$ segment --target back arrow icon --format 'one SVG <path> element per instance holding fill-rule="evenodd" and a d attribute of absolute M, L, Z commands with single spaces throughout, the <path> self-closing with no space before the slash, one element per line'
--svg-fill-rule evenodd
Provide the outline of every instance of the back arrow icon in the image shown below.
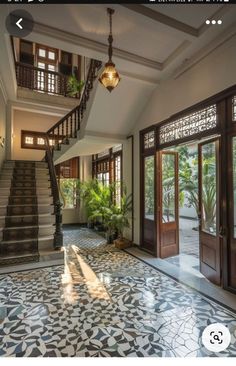
<path fill-rule="evenodd" d="M 21 29 L 23 29 L 22 25 L 20 23 L 22 22 L 23 18 L 20 18 L 16 23 L 17 26 Z"/>

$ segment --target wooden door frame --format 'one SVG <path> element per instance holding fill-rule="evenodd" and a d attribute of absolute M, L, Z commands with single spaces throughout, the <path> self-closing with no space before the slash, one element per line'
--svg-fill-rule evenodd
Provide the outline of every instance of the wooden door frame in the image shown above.
<path fill-rule="evenodd" d="M 198 143 L 198 205 L 199 215 L 200 219 L 199 230 L 199 257 L 200 271 L 202 271 L 202 257 L 203 257 L 201 241 L 201 232 L 207 236 L 212 236 L 212 240 L 219 240 L 219 274 L 220 280 L 216 280 L 216 284 L 221 285 L 222 281 L 222 238 L 221 234 L 222 222 L 222 211 L 221 188 L 221 159 L 220 155 L 221 151 L 221 136 L 208 139 L 202 142 L 203 143 Z M 214 237 L 209 233 L 203 231 L 201 223 L 203 214 L 202 213 L 202 146 L 206 145 L 211 143 L 215 143 L 216 168 L 216 234 Z M 208 277 L 204 275 L 206 278 Z M 217 264 L 217 257 L 216 262 Z"/>
<path fill-rule="evenodd" d="M 229 166 L 231 157 L 230 144 L 230 140 L 233 134 L 236 134 L 236 121 L 232 113 L 232 101 L 234 96 L 236 96 L 236 85 L 232 85 L 232 86 L 181 111 L 176 113 L 168 118 L 140 131 L 140 193 L 140 241 L 142 241 L 142 192 L 142 179 L 141 175 L 142 169 L 143 149 L 143 142 L 142 138 L 145 132 L 149 130 L 155 131 L 156 140 L 155 143 L 154 154 L 158 151 L 184 143 L 188 143 L 195 140 L 200 141 L 203 137 L 207 138 L 215 135 L 220 136 L 220 168 L 221 170 L 219 179 L 220 191 L 220 202 L 221 206 L 220 213 L 221 220 L 220 225 L 223 229 L 224 233 L 222 236 L 222 282 L 223 288 L 232 292 L 236 293 L 236 288 L 233 288 L 230 282 L 229 264 L 232 247 L 230 241 L 229 224 L 232 217 L 232 213 L 229 206 L 230 195 L 229 191 L 231 182 L 230 179 Z M 208 130 L 200 131 L 190 136 L 175 139 L 174 141 L 170 140 L 164 143 L 160 143 L 160 127 L 186 116 L 194 112 L 198 112 L 202 108 L 207 107 L 216 103 L 217 113 L 217 123 L 215 127 Z M 156 230 L 158 230 L 158 220 L 156 220 Z M 156 170 L 157 168 L 157 161 L 156 163 Z"/>
<path fill-rule="evenodd" d="M 143 138 L 145 134 L 151 131 L 156 130 L 151 126 L 139 132 L 141 133 L 139 134 L 140 154 L 139 164 L 140 172 L 140 192 L 139 190 L 140 196 L 140 246 L 142 250 L 151 254 L 157 258 L 157 246 L 156 244 L 157 240 L 157 216 L 156 203 L 157 199 L 156 180 L 156 147 L 145 149 L 144 148 Z M 154 202 L 155 200 L 154 209 L 154 237 L 153 250 L 151 251 L 147 249 L 143 246 L 144 238 L 144 234 L 145 212 L 145 204 L 144 200 L 145 194 L 145 189 L 144 168 L 144 164 L 145 158 L 150 156 L 154 156 Z M 155 137 L 155 144 L 156 142 L 156 135 Z"/>

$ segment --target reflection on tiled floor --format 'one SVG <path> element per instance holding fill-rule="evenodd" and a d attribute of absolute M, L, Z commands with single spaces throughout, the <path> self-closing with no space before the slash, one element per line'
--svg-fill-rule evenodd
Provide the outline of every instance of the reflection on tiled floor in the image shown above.
<path fill-rule="evenodd" d="M 106 245 L 103 239 L 96 234 L 86 229 L 65 231 L 66 251 L 66 265 L 0 276 L 0 356 L 142 356 L 236 356 L 236 316 L 217 304 L 214 303 L 187 287 L 178 283 L 126 253 L 115 249 L 112 245 Z M 221 322 L 228 327 L 232 335 L 232 341 L 227 351 L 217 354 L 207 351 L 201 343 L 201 334 L 207 324 Z"/>
<path fill-rule="evenodd" d="M 190 273 L 195 276 L 199 277 L 203 277 L 199 270 L 200 266 L 199 265 L 199 233 L 196 229 L 198 222 L 197 220 L 192 220 L 188 219 L 180 218 L 179 223 L 179 255 L 171 257 L 166 258 L 165 260 L 170 263 L 178 267 L 182 270 Z"/>

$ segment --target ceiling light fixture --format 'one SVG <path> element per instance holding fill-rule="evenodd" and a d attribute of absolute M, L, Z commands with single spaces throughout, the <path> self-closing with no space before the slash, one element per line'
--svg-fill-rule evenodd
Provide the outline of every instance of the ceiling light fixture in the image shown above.
<path fill-rule="evenodd" d="M 113 41 L 112 30 L 112 16 L 115 12 L 114 9 L 108 8 L 107 7 L 107 12 L 109 17 L 110 29 L 108 40 L 109 45 L 108 50 L 108 55 L 109 59 L 107 63 L 106 62 L 105 67 L 99 79 L 99 80 L 104 87 L 110 92 L 117 86 L 120 80 L 120 77 L 118 73 L 115 68 L 115 64 L 112 61 L 112 56 L 113 50 L 112 45 Z"/>

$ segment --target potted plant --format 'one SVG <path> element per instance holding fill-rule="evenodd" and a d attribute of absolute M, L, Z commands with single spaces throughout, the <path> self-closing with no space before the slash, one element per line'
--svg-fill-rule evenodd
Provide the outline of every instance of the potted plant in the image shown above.
<path fill-rule="evenodd" d="M 131 194 L 127 195 L 127 191 L 125 187 L 121 199 L 120 207 L 115 207 L 113 215 L 111 216 L 111 220 L 113 223 L 113 227 L 114 229 L 117 233 L 118 237 L 114 242 L 116 247 L 120 249 L 123 249 L 129 246 L 130 246 L 131 242 L 128 240 L 124 238 L 124 229 L 130 227 L 129 219 L 129 215 L 132 209 L 132 196 Z"/>
<path fill-rule="evenodd" d="M 80 80 L 80 82 L 74 74 L 70 76 L 69 77 L 67 83 L 67 94 L 72 97 L 76 97 L 79 93 L 80 94 L 84 86 L 84 81 Z"/>

